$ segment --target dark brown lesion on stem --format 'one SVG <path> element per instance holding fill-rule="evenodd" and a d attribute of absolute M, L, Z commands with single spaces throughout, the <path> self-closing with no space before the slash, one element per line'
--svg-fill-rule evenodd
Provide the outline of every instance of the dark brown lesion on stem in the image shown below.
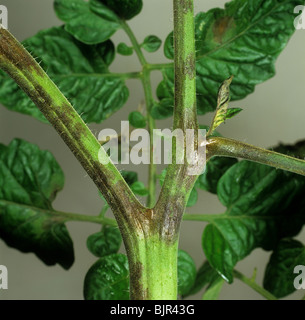
<path fill-rule="evenodd" d="M 196 176 L 190 175 L 187 174 L 188 166 L 186 165 L 175 165 L 175 169 L 168 171 L 167 179 L 174 181 L 174 185 L 170 188 L 164 188 L 155 208 L 156 212 L 158 212 L 158 216 L 154 222 L 155 229 L 159 234 L 161 239 L 170 245 L 176 242 L 178 238 L 183 214 L 185 209 L 188 194 L 190 193 L 197 178 Z"/>
<path fill-rule="evenodd" d="M 185 136 L 187 128 L 195 130 L 195 143 L 194 150 L 197 150 L 198 142 L 198 128 L 196 102 L 196 83 L 195 58 L 196 54 L 195 47 L 195 37 L 193 9 L 193 0 L 174 0 L 174 40 L 175 60 L 174 64 L 175 68 L 175 93 L 174 120 L 173 129 L 181 129 Z M 174 243 L 177 239 L 180 229 L 180 225 L 188 197 L 192 189 L 197 177 L 189 174 L 188 172 L 190 165 L 187 160 L 186 150 L 186 135 L 184 139 L 184 164 L 177 164 L 174 157 L 172 164 L 168 166 L 167 173 L 159 199 L 155 208 L 158 213 L 158 220 L 156 224 L 160 226 L 158 230 L 160 237 L 169 244 Z M 173 153 L 174 155 L 176 146 L 173 142 Z"/>
<path fill-rule="evenodd" d="M 191 81 L 195 76 L 196 72 L 195 67 L 195 55 L 194 53 L 190 53 L 187 57 L 185 63 L 184 70 L 184 74 L 188 76 Z"/>
<path fill-rule="evenodd" d="M 0 39 L 1 43 L 0 50 L 0 57 L 4 58 L 11 63 L 21 70 L 28 70 L 32 68 L 34 70 L 41 75 L 43 74 L 40 67 L 39 67 L 34 59 L 30 56 L 23 51 L 25 51 L 23 46 L 15 40 L 15 38 L 4 28 L 0 28 Z"/>
<path fill-rule="evenodd" d="M 133 284 L 131 288 L 130 295 L 131 300 L 147 300 L 148 296 L 148 288 L 144 289 L 142 284 L 141 282 L 143 275 L 143 267 L 142 263 L 138 262 L 137 262 L 130 266 L 130 279 L 132 284 Z"/>
<path fill-rule="evenodd" d="M 180 0 L 180 5 L 183 9 L 184 13 L 188 13 L 186 12 L 191 11 L 192 13 L 193 9 L 193 1 L 191 0 Z"/>

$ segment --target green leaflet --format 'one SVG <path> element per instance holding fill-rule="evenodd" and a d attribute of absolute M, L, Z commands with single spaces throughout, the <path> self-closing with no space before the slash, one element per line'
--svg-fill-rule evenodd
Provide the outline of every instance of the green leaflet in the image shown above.
<path fill-rule="evenodd" d="M 154 35 L 148 35 L 144 40 L 144 41 L 141 46 L 142 46 L 143 50 L 144 49 L 148 52 L 154 52 L 158 50 L 162 44 L 162 40 L 158 37 Z"/>
<path fill-rule="evenodd" d="M 93 1 L 89 4 L 83 0 L 55 0 L 54 5 L 54 9 L 59 19 L 65 22 L 65 30 L 68 32 L 81 42 L 88 44 L 96 44 L 101 43 L 109 39 L 120 27 L 120 22 L 117 16 L 108 8 L 97 1 Z"/>
<path fill-rule="evenodd" d="M 194 206 L 197 202 L 198 198 L 198 193 L 196 189 L 194 188 L 193 188 L 190 194 L 186 207 L 190 207 Z"/>
<path fill-rule="evenodd" d="M 136 194 L 141 196 L 145 196 L 148 195 L 148 191 L 143 182 L 138 181 L 134 182 L 134 183 L 130 185 L 131 190 Z"/>
<path fill-rule="evenodd" d="M 106 256 L 110 254 L 117 253 L 120 248 L 122 241 L 121 235 L 118 227 L 114 227 L 105 225 L 100 232 L 95 233 L 89 236 L 87 240 L 87 246 L 90 252 L 97 257 L 101 257 Z"/>
<path fill-rule="evenodd" d="M 107 118 L 122 107 L 128 99 L 129 93 L 127 88 L 124 82 L 121 78 L 112 76 L 108 71 L 108 67 L 114 59 L 114 46 L 110 40 L 95 46 L 89 46 L 81 43 L 68 34 L 62 27 L 57 27 L 39 32 L 36 36 L 30 38 L 23 43 L 28 50 L 32 53 L 34 57 L 39 57 L 42 61 L 41 65 L 63 93 L 72 103 L 79 114 L 86 123 L 94 122 L 98 123 Z M 2 72 L 0 72 L 0 102 L 5 105 L 8 109 L 30 115 L 45 123 L 47 121 L 39 110 L 14 81 Z"/>
<path fill-rule="evenodd" d="M 180 295 L 185 295 L 190 289 L 193 285 L 195 280 L 196 274 L 196 267 L 194 262 L 190 255 L 186 252 L 182 250 L 178 250 L 178 291 Z"/>
<path fill-rule="evenodd" d="M 206 136 L 210 136 L 219 125 L 223 123 L 226 119 L 227 114 L 228 110 L 228 106 L 230 97 L 230 85 L 233 79 L 233 75 L 223 82 L 218 91 L 217 106 L 216 111 L 209 130 Z"/>
<path fill-rule="evenodd" d="M 281 240 L 271 256 L 268 264 L 265 271 L 264 282 L 264 288 L 273 294 L 278 298 L 284 297 L 290 294 L 296 290 L 294 286 L 295 281 L 299 284 L 296 279 L 299 273 L 298 270 L 295 274 L 294 270 L 296 266 L 300 265 L 305 266 L 305 248 L 303 244 L 298 241 L 290 239 Z"/>
<path fill-rule="evenodd" d="M 143 114 L 138 111 L 134 111 L 130 113 L 128 119 L 131 125 L 135 128 L 145 128 L 147 124 L 146 119 L 143 115 Z"/>
<path fill-rule="evenodd" d="M 73 244 L 68 232 L 62 220 L 56 216 L 52 208 L 52 201 L 55 199 L 57 192 L 63 188 L 64 178 L 62 171 L 51 153 L 47 151 L 41 151 L 38 147 L 23 140 L 16 139 L 11 142 L 9 146 L 0 145 L 0 236 L 6 243 L 6 244 L 23 252 L 34 252 L 46 265 L 53 265 L 57 263 L 66 269 L 70 268 L 74 261 L 74 257 Z"/>
<path fill-rule="evenodd" d="M 228 119 L 230 119 L 234 117 L 242 111 L 244 109 L 238 108 L 229 108 L 227 111 L 227 112 L 225 116 L 225 120 Z"/>
<path fill-rule="evenodd" d="M 117 47 L 117 52 L 122 55 L 127 56 L 128 56 L 132 55 L 134 50 L 133 49 L 133 48 L 128 46 L 124 43 L 119 43 Z"/>
<path fill-rule="evenodd" d="M 132 171 L 127 171 L 123 170 L 122 172 L 121 170 L 121 174 L 122 176 L 125 180 L 129 186 L 136 182 L 137 180 L 138 182 L 138 174 L 136 172 Z"/>
<path fill-rule="evenodd" d="M 174 60 L 174 45 L 173 30 L 167 37 L 164 43 L 164 53 L 165 57 L 166 57 L 171 60 Z"/>
<path fill-rule="evenodd" d="M 122 171 L 121 174 L 128 184 L 133 192 L 138 195 L 142 196 L 146 196 L 148 193 L 148 191 L 143 182 L 139 181 L 138 180 L 138 175 L 136 172 L 130 171 Z"/>
<path fill-rule="evenodd" d="M 153 106 L 151 110 L 151 115 L 154 119 L 159 120 L 165 119 L 172 116 L 173 115 L 174 107 L 174 103 L 172 98 L 164 98 L 158 103 Z"/>
<path fill-rule="evenodd" d="M 127 171 L 123 170 L 122 172 L 121 170 L 121 174 L 123 178 L 124 178 L 126 182 L 129 186 L 138 181 L 138 174 L 135 172 L 131 171 Z"/>
<path fill-rule="evenodd" d="M 210 265 L 208 261 L 205 261 L 202 265 L 197 272 L 194 284 L 191 288 L 184 296 L 185 297 L 196 294 L 197 293 L 203 288 L 208 285 L 209 287 L 213 283 L 218 279 L 220 278 L 221 279 L 219 275 Z"/>
<path fill-rule="evenodd" d="M 129 300 L 129 273 L 127 257 L 122 254 L 112 254 L 101 258 L 90 268 L 86 275 L 84 282 L 84 296 L 86 300 Z"/>
<path fill-rule="evenodd" d="M 218 277 L 212 281 L 211 282 L 206 290 L 203 295 L 202 300 L 217 300 L 219 296 L 221 290 L 224 283 L 224 281 L 222 278 Z"/>
<path fill-rule="evenodd" d="M 140 13 L 142 9 L 143 5 L 143 4 L 142 0 L 90 0 L 91 2 L 96 3 L 102 3 L 106 5 L 111 9 L 119 16 L 123 19 L 128 20 L 132 19 L 132 18 Z"/>
<path fill-rule="evenodd" d="M 219 198 L 223 205 L 227 207 L 225 214 L 218 216 L 205 228 L 202 241 L 205 254 L 211 265 L 230 283 L 233 279 L 232 274 L 233 268 L 237 262 L 247 256 L 254 248 L 261 247 L 266 250 L 274 248 L 279 239 L 297 234 L 305 222 L 305 215 L 304 208 L 305 200 L 303 196 L 305 185 L 305 178 L 301 176 L 259 164 L 245 161 L 241 161 L 234 165 L 223 175 L 218 183 L 217 192 Z"/>
<path fill-rule="evenodd" d="M 304 4 L 304 1 L 292 0 L 235 0 L 225 3 L 225 9 L 216 8 L 205 13 L 201 12 L 196 17 L 195 23 L 197 52 L 196 64 L 197 78 L 197 99 L 198 113 L 203 114 L 215 110 L 217 97 L 218 85 L 224 78 L 234 75 L 234 81 L 231 87 L 231 100 L 237 100 L 242 99 L 254 91 L 256 85 L 274 76 L 274 63 L 278 55 L 284 48 L 295 29 L 293 23 L 295 18 L 294 9 L 296 5 Z M 174 79 L 173 68 L 163 70 L 163 79 L 157 90 L 158 99 L 173 98 L 173 87 Z M 171 33 L 165 41 L 164 52 L 167 58 L 173 59 L 173 41 Z"/>
<path fill-rule="evenodd" d="M 166 176 L 167 171 L 166 167 L 165 170 L 164 168 L 159 176 L 158 174 L 158 178 L 161 186 L 163 186 L 164 181 Z"/>

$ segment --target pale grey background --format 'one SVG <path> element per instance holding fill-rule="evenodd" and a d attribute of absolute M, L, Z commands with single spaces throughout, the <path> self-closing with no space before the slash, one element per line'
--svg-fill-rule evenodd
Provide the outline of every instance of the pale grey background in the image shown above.
<path fill-rule="evenodd" d="M 219 129 L 224 136 L 240 139 L 265 148 L 281 142 L 290 143 L 305 137 L 304 121 L 305 117 L 305 29 L 295 33 L 286 49 L 279 58 L 276 65 L 277 73 L 276 77 L 258 86 L 254 94 L 241 101 L 232 103 L 235 107 L 241 107 L 245 110 L 237 117 L 229 121 Z M 24 254 L 14 249 L 8 248 L 0 239 L 0 264 L 8 266 L 9 282 L 9 290 L 0 290 L 0 299 L 83 299 L 82 290 L 83 280 L 87 270 L 96 260 L 86 249 L 86 239 L 89 234 L 98 231 L 99 226 L 87 223 L 74 223 L 68 223 L 68 228 L 74 241 L 76 261 L 69 271 L 65 271 L 59 266 L 47 267 L 32 254 Z M 65 188 L 57 197 L 54 206 L 58 210 L 88 214 L 98 214 L 102 204 L 97 194 L 97 190 L 84 171 L 52 128 L 27 116 L 12 112 L 0 106 L 0 142 L 7 144 L 15 137 L 19 137 L 52 151 L 65 173 L 66 179 Z M 61 24 L 54 14 L 52 0 L 1 0 L 0 4 L 6 5 L 9 12 L 9 30 L 21 41 L 42 29 Z M 155 34 L 164 39 L 172 29 L 172 0 L 144 0 L 143 13 L 130 22 L 140 42 L 149 34 Z M 103 127 L 119 129 L 121 120 L 126 120 L 130 111 L 135 110 L 144 97 L 140 83 L 134 79 L 127 83 L 131 93 L 127 106 L 102 124 L 90 126 L 96 135 Z M 204 227 L 203 223 L 185 222 L 182 227 L 180 247 L 190 252 L 198 267 L 204 259 L 201 247 L 201 235 Z M 255 266 L 259 269 L 257 279 L 261 284 L 264 268 L 270 254 L 257 248 L 248 258 L 236 265 L 238 269 L 250 277 Z M 259 295 L 237 280 L 231 285 L 225 285 L 219 299 L 262 299 Z M 191 213 L 222 213 L 224 209 L 215 196 L 201 192 L 199 201 L 195 206 L 187 211 Z M 133 55 L 132 57 L 119 57 L 112 67 L 112 71 L 121 72 L 138 70 L 139 64 Z M 226 1 L 220 0 L 196 0 L 196 11 L 204 11 L 217 6 L 223 6 Z M 150 62 L 166 62 L 161 50 L 156 54 L 146 54 Z M 138 170 L 144 182 L 147 177 L 147 166 L 132 168 Z M 124 33 L 119 31 L 114 37 L 115 44 L 126 39 Z M 153 84 L 155 88 L 161 78 L 159 73 L 153 73 Z M 209 123 L 212 115 L 200 116 L 200 123 Z M 300 298 L 305 292 L 301 290 L 292 295 L 288 299 Z M 171 121 L 159 121 L 159 127 L 171 126 Z M 298 238 L 305 241 L 304 231 Z M 201 292 L 195 298 L 200 300 Z"/>

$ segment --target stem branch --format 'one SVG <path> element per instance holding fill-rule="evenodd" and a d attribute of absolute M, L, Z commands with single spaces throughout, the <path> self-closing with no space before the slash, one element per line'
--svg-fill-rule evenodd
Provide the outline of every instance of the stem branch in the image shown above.
<path fill-rule="evenodd" d="M 139 226 L 138 219 L 146 210 L 139 202 L 115 166 L 110 160 L 105 151 L 89 129 L 68 101 L 31 55 L 27 51 L 6 29 L 0 27 L 0 67 L 18 84 L 37 106 L 59 134 L 97 186 L 110 206 L 114 214 L 120 228 L 125 244 L 131 247 L 134 240 L 134 234 L 139 231 Z"/>
<path fill-rule="evenodd" d="M 281 153 L 279 153 L 254 146 L 243 142 L 221 137 L 215 137 L 208 139 L 207 147 L 207 155 L 209 158 L 214 156 L 237 157 L 267 165 L 280 169 L 288 171 L 302 175 L 305 175 L 305 161 L 300 159 L 294 158 Z"/>
<path fill-rule="evenodd" d="M 122 20 L 121 19 L 121 24 L 123 29 L 126 33 L 130 40 L 135 51 L 142 66 L 144 66 L 148 63 L 147 62 L 139 44 L 133 32 L 130 28 L 126 21 Z"/>
<path fill-rule="evenodd" d="M 250 287 L 264 297 L 269 300 L 277 300 L 277 298 L 269 292 L 257 284 L 253 279 L 245 277 L 243 274 L 236 270 L 234 270 L 233 273 L 234 277 L 238 279 Z"/>
<path fill-rule="evenodd" d="M 161 71 L 165 69 L 173 68 L 174 66 L 174 64 L 172 63 L 157 63 L 159 64 L 155 63 L 157 64 L 147 64 L 147 69 L 149 69 L 151 71 L 157 70 L 161 70 Z"/>
<path fill-rule="evenodd" d="M 186 221 L 198 221 L 207 222 L 211 222 L 216 219 L 224 216 L 224 214 L 184 214 L 183 216 L 183 220 Z"/>
<path fill-rule="evenodd" d="M 115 220 L 110 218 L 104 217 L 87 215 L 72 213 L 63 212 L 59 211 L 55 211 L 50 213 L 52 214 L 52 215 L 60 217 L 64 222 L 73 221 L 79 221 L 95 223 L 105 225 L 113 226 L 117 226 L 117 224 Z"/>

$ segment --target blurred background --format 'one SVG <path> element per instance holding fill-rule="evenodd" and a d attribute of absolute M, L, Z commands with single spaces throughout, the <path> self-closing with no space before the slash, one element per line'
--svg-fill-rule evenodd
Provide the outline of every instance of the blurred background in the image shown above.
<path fill-rule="evenodd" d="M 276 62 L 276 76 L 263 84 L 257 86 L 255 92 L 242 101 L 231 103 L 231 106 L 244 108 L 239 115 L 220 127 L 219 131 L 225 136 L 238 139 L 262 147 L 268 147 L 283 143 L 292 143 L 305 137 L 305 44 L 305 30 L 297 30 L 291 39 L 287 47 Z M 0 299 L 83 299 L 83 282 L 86 272 L 96 259 L 86 248 L 86 237 L 100 229 L 98 224 L 71 222 L 66 225 L 74 242 L 75 262 L 68 272 L 58 266 L 46 267 L 33 253 L 25 254 L 8 247 L 0 239 L 0 263 L 8 268 L 8 290 L 0 290 Z M 27 116 L 9 111 L 0 104 L 0 143 L 7 144 L 16 137 L 24 139 L 52 152 L 64 171 L 66 180 L 64 190 L 59 193 L 54 203 L 54 208 L 63 211 L 94 215 L 99 213 L 102 205 L 96 187 L 59 137 L 53 128 Z M 36 34 L 39 30 L 62 24 L 57 18 L 53 10 L 53 0 L 0 0 L 1 4 L 8 8 L 8 29 L 21 41 Z M 147 35 L 154 34 L 164 40 L 173 27 L 172 0 L 143 0 L 144 4 L 142 13 L 129 22 L 140 43 Z M 128 119 L 128 114 L 137 109 L 139 104 L 145 100 L 141 84 L 138 80 L 129 80 L 130 97 L 125 107 L 101 124 L 89 125 L 96 136 L 102 128 L 113 128 L 120 132 L 120 121 Z M 179 247 L 190 253 L 199 268 L 205 257 L 201 247 L 201 237 L 205 224 L 198 222 L 183 222 Z M 250 256 L 237 264 L 236 269 L 251 277 L 254 267 L 258 267 L 257 280 L 261 285 L 265 266 L 271 253 L 256 249 Z M 186 211 L 190 213 L 224 213 L 224 208 L 215 196 L 200 190 L 198 203 Z M 220 295 L 220 299 L 261 299 L 263 298 L 238 280 L 231 285 L 225 284 Z M 110 70 L 116 72 L 139 71 L 139 64 L 135 56 L 123 57 L 118 55 Z M 196 12 L 209 10 L 214 7 L 224 7 L 225 0 L 196 0 L 195 5 Z M 142 165 L 120 168 L 137 171 L 141 180 L 146 183 L 148 166 Z M 156 54 L 146 54 L 149 62 L 155 63 L 168 62 L 160 49 Z M 124 40 L 128 45 L 128 39 L 122 31 L 118 31 L 113 38 L 115 45 Z M 212 114 L 198 117 L 201 124 L 210 124 Z M 154 90 L 162 77 L 155 71 L 152 76 Z M 157 122 L 158 128 L 171 127 L 171 119 Z M 305 294 L 304 290 L 300 290 L 285 299 L 299 299 Z M 297 238 L 305 243 L 304 228 Z M 201 299 L 202 292 L 191 298 Z"/>

